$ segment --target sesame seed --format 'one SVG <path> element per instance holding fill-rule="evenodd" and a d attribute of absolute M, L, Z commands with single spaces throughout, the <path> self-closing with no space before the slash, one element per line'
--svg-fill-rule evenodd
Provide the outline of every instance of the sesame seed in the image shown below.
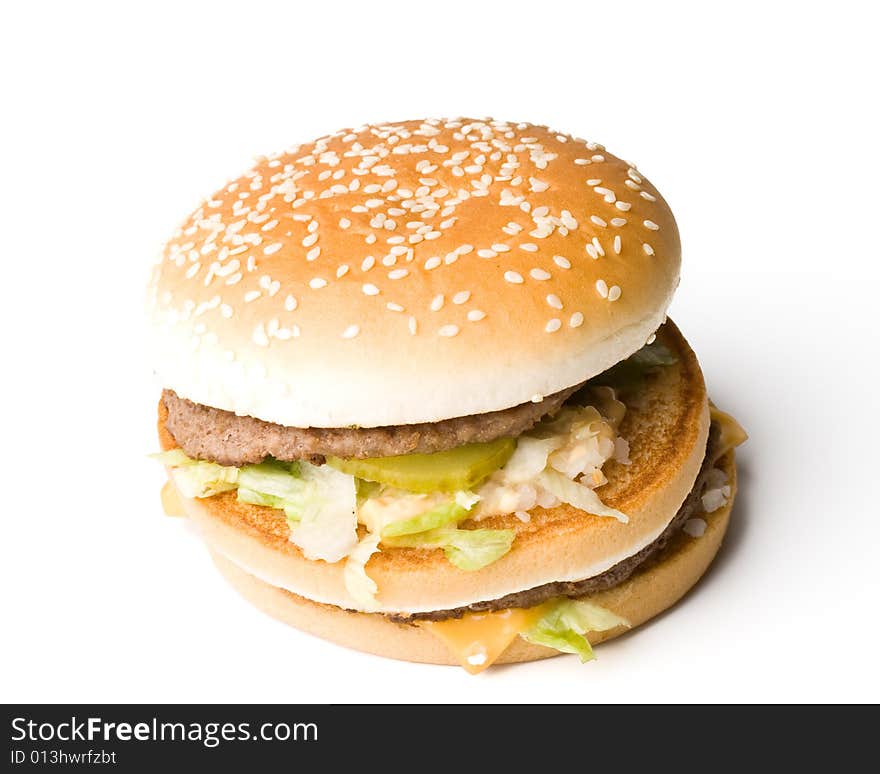
<path fill-rule="evenodd" d="M 468 244 L 464 244 L 457 248 L 456 252 L 460 255 L 464 255 L 468 254 L 473 251 L 474 248 L 473 245 Z"/>
<path fill-rule="evenodd" d="M 635 182 L 640 184 L 643 182 L 641 177 L 638 176 L 633 168 L 629 168 L 627 173 L 629 178 Z"/>
<path fill-rule="evenodd" d="M 492 250 L 493 250 L 499 253 L 502 252 L 506 252 L 510 250 L 510 248 L 507 244 L 501 243 L 496 243 L 492 245 Z"/>
<path fill-rule="evenodd" d="M 497 257 L 497 252 L 491 249 L 484 248 L 478 250 L 477 253 L 478 257 L 482 258 L 489 259 Z"/>
<path fill-rule="evenodd" d="M 659 230 L 660 227 L 654 222 L 650 220 L 643 221 L 643 225 L 647 228 L 651 230 Z"/>
<path fill-rule="evenodd" d="M 555 294 L 548 294 L 546 297 L 547 304 L 553 308 L 560 310 L 563 308 L 563 304 L 559 297 Z"/>
<path fill-rule="evenodd" d="M 621 227 L 627 223 L 627 221 L 625 218 L 615 217 L 610 220 L 611 225 L 615 227 Z"/>
<path fill-rule="evenodd" d="M 258 346 L 267 347 L 270 343 L 263 324 L 259 323 L 252 332 L 252 339 Z"/>
<path fill-rule="evenodd" d="M 601 227 L 606 227 L 607 225 L 606 221 L 599 217 L 600 216 L 592 215 L 590 217 L 591 222 Z"/>
<path fill-rule="evenodd" d="M 616 201 L 615 206 L 617 209 L 625 212 L 631 210 L 631 204 L 626 202 L 620 201 Z"/>
<path fill-rule="evenodd" d="M 646 191 L 641 191 L 640 194 L 641 197 L 649 201 L 654 202 L 656 201 L 656 197 L 655 197 Z"/>
<path fill-rule="evenodd" d="M 443 337 L 454 337 L 459 333 L 459 329 L 457 325 L 451 324 L 442 326 L 438 331 L 438 334 Z"/>
<path fill-rule="evenodd" d="M 508 270 L 504 274 L 504 279 L 508 282 L 514 284 L 522 284 L 524 280 L 521 274 L 517 273 L 518 272 Z"/>
<path fill-rule="evenodd" d="M 590 159 L 582 158 L 576 158 L 573 162 L 577 165 L 588 165 L 592 163 Z"/>
<path fill-rule="evenodd" d="M 538 246 L 533 243 L 523 243 L 519 245 L 520 249 L 529 252 L 538 252 Z"/>
<path fill-rule="evenodd" d="M 318 277 L 314 277 L 309 282 L 309 286 L 313 289 L 320 289 L 326 287 L 328 283 L 325 279 Z"/>
<path fill-rule="evenodd" d="M 613 242 L 613 251 L 619 255 L 621 251 L 621 239 L 619 235 L 615 235 Z"/>
<path fill-rule="evenodd" d="M 598 293 L 602 298 L 607 298 L 609 292 L 607 283 L 602 279 L 596 280 L 595 286 Z"/>
<path fill-rule="evenodd" d="M 560 267 L 564 269 L 571 269 L 571 263 L 568 259 L 563 256 L 559 255 L 554 255 L 553 258 L 554 262 Z"/>
<path fill-rule="evenodd" d="M 284 306 L 287 311 L 293 311 L 297 308 L 298 304 L 297 299 L 292 295 L 288 295 L 285 299 Z"/>
<path fill-rule="evenodd" d="M 344 217 L 339 220 L 339 227 L 344 230 L 349 228 L 351 225 L 351 221 L 347 218 Z"/>
<path fill-rule="evenodd" d="M 426 270 L 431 270 L 438 267 L 442 262 L 439 256 L 432 256 L 426 260 L 424 266 Z"/>
<path fill-rule="evenodd" d="M 643 243 L 642 247 L 645 254 L 651 256 L 655 254 L 653 249 L 651 245 L 647 243 Z"/>
<path fill-rule="evenodd" d="M 282 247 L 283 243 L 279 242 L 275 242 L 267 246 L 262 250 L 265 255 L 271 255 L 279 251 Z"/>
<path fill-rule="evenodd" d="M 375 256 L 370 255 L 363 260 L 361 264 L 361 270 L 365 272 L 371 269 L 375 264 Z"/>
<path fill-rule="evenodd" d="M 404 278 L 409 275 L 409 270 L 404 268 L 398 268 L 389 272 L 388 275 L 389 279 L 394 280 L 398 280 Z"/>
<path fill-rule="evenodd" d="M 418 325 L 417 321 L 414 316 L 410 316 L 408 320 L 408 328 L 411 335 L 417 335 Z"/>
<path fill-rule="evenodd" d="M 315 261 L 320 255 L 322 249 L 318 246 L 317 246 L 308 251 L 305 258 L 309 261 Z"/>
<path fill-rule="evenodd" d="M 315 244 L 318 239 L 318 235 L 315 233 L 311 233 L 302 240 L 302 247 L 309 247 Z"/>
<path fill-rule="evenodd" d="M 372 296 L 378 295 L 380 292 L 379 288 L 375 285 L 371 283 L 367 283 L 362 286 L 362 291 L 365 295 Z"/>
<path fill-rule="evenodd" d="M 467 317 L 469 321 L 475 322 L 483 320 L 486 316 L 485 312 L 478 309 L 474 309 L 467 312 Z"/>
<path fill-rule="evenodd" d="M 544 330 L 548 333 L 552 333 L 557 331 L 561 328 L 562 324 L 560 319 L 556 318 L 551 318 L 547 323 Z"/>
<path fill-rule="evenodd" d="M 443 294 L 438 294 L 440 295 L 435 296 L 430 303 L 429 307 L 431 311 L 439 311 L 443 307 L 445 299 Z"/>
<path fill-rule="evenodd" d="M 406 309 L 401 305 L 397 303 L 393 302 L 387 302 L 386 307 L 389 311 L 396 312 L 402 312 Z"/>
<path fill-rule="evenodd" d="M 342 338 L 347 339 L 351 339 L 355 337 L 360 333 L 360 329 L 358 325 L 353 324 L 346 327 L 342 334 Z"/>
<path fill-rule="evenodd" d="M 608 291 L 608 300 L 612 302 L 618 300 L 621 295 L 621 290 L 619 286 L 613 285 Z"/>
<path fill-rule="evenodd" d="M 593 187 L 601 184 L 603 180 L 596 178 L 591 178 L 586 181 L 587 185 Z"/>
<path fill-rule="evenodd" d="M 597 248 L 591 243 L 585 244 L 585 251 L 595 260 L 599 259 L 599 254 Z"/>
<path fill-rule="evenodd" d="M 220 305 L 220 312 L 223 317 L 228 319 L 233 316 L 233 311 L 232 307 L 225 303 Z"/>
<path fill-rule="evenodd" d="M 533 177 L 529 177 L 530 187 L 531 192 L 538 192 L 538 193 L 546 191 L 549 187 L 549 183 L 539 180 Z"/>
<path fill-rule="evenodd" d="M 261 292 L 257 290 L 252 290 L 245 293 L 244 298 L 245 303 L 249 303 L 255 300 L 261 296 Z"/>
<path fill-rule="evenodd" d="M 346 275 L 349 270 L 349 266 L 346 264 L 342 264 L 337 268 L 336 273 L 336 278 L 340 278 Z"/>
<path fill-rule="evenodd" d="M 634 181 L 628 179 L 628 180 L 624 181 L 626 186 L 633 190 L 640 190 L 640 186 L 636 183 Z"/>
<path fill-rule="evenodd" d="M 543 281 L 551 279 L 551 274 L 545 270 L 540 268 L 534 268 L 529 271 L 531 277 L 536 280 Z"/>
<path fill-rule="evenodd" d="M 653 344 L 656 339 L 656 333 L 652 333 L 648 338 L 645 343 L 648 345 Z"/>
<path fill-rule="evenodd" d="M 453 304 L 460 305 L 466 303 L 469 299 L 471 294 L 470 291 L 465 290 L 457 293 L 452 297 Z"/>
<path fill-rule="evenodd" d="M 571 317 L 569 323 L 570 327 L 575 328 L 579 327 L 583 324 L 584 320 L 584 315 L 580 312 L 575 312 Z"/>

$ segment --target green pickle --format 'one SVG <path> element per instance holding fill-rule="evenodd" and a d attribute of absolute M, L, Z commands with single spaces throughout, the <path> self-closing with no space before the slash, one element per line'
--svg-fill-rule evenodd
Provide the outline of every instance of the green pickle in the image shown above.
<path fill-rule="evenodd" d="M 396 456 L 361 459 L 345 459 L 328 456 L 327 463 L 338 470 L 364 480 L 380 483 L 417 493 L 450 492 L 470 489 L 481 482 L 507 462 L 516 448 L 516 440 L 509 438 L 504 438 L 486 443 L 474 443 L 431 454 L 411 454 Z"/>

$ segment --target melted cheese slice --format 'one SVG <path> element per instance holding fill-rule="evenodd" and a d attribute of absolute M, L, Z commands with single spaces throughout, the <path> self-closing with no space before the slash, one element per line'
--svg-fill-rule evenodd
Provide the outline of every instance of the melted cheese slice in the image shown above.
<path fill-rule="evenodd" d="M 178 491 L 169 479 L 162 487 L 160 496 L 163 509 L 166 515 L 174 517 L 185 517 L 186 513 Z"/>
<path fill-rule="evenodd" d="M 436 622 L 422 621 L 419 625 L 432 633 L 443 642 L 465 670 L 471 674 L 476 674 L 489 667 L 521 632 L 527 629 L 539 619 L 544 611 L 544 604 L 527 609 L 509 609 L 484 613 L 475 613 L 467 614 L 460 619 L 450 619 Z"/>
<path fill-rule="evenodd" d="M 716 451 L 716 457 L 713 462 L 721 457 L 729 451 L 747 440 L 748 435 L 739 423 L 730 415 L 720 410 L 710 402 L 710 416 L 711 420 L 719 425 L 721 433 L 719 440 L 719 445 Z"/>

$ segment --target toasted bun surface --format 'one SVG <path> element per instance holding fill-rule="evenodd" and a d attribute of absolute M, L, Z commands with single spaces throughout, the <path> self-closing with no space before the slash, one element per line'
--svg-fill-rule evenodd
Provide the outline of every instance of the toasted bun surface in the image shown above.
<path fill-rule="evenodd" d="M 344 646 L 395 659 L 434 664 L 458 664 L 445 645 L 428 630 L 416 626 L 396 623 L 381 615 L 346 611 L 334 606 L 319 604 L 268 584 L 249 574 L 220 554 L 212 551 L 213 558 L 224 577 L 249 601 L 264 612 L 299 629 Z M 727 504 L 713 513 L 703 516 L 707 523 L 705 534 L 695 539 L 682 531 L 655 560 L 638 570 L 624 583 L 586 598 L 624 617 L 635 627 L 655 616 L 675 603 L 699 580 L 718 551 L 727 528 L 736 488 L 735 452 L 730 451 L 715 464 L 728 474 L 731 494 Z M 529 661 L 560 655 L 557 651 L 516 638 L 495 663 L 509 663 Z M 590 642 L 595 644 L 630 631 L 622 626 L 606 632 L 595 632 L 588 635 Z"/>
<path fill-rule="evenodd" d="M 507 408 L 582 382 L 636 351 L 661 323 L 679 278 L 680 242 L 674 218 L 658 191 L 631 166 L 598 146 L 540 126 L 458 119 L 402 122 L 343 131 L 265 159 L 204 202 L 172 237 L 155 269 L 148 300 L 156 369 L 162 385 L 193 401 L 291 427 L 381 426 L 426 422 Z"/>
<path fill-rule="evenodd" d="M 598 490 L 603 502 L 628 514 L 629 522 L 594 516 L 567 505 L 532 511 L 528 524 L 511 515 L 479 521 L 481 527 L 514 529 L 517 535 L 510 553 L 480 571 L 466 572 L 451 565 L 440 550 L 386 548 L 371 558 L 366 568 L 379 587 L 378 597 L 382 611 L 409 613 L 456 608 L 482 600 L 493 599 L 554 581 L 581 580 L 601 573 L 651 543 L 665 529 L 692 488 L 705 453 L 709 425 L 708 406 L 702 374 L 696 358 L 677 328 L 670 321 L 660 331 L 657 338 L 678 355 L 678 363 L 664 368 L 648 381 L 637 405 L 630 405 L 618 432 L 630 442 L 631 465 L 625 466 L 610 460 L 603 469 L 610 481 Z M 342 563 L 305 560 L 299 548 L 288 540 L 288 524 L 280 511 L 238 502 L 232 492 L 208 498 L 184 500 L 187 512 L 213 550 L 273 586 L 284 588 L 308 599 L 357 610 L 359 604 L 346 593 Z M 159 427 L 162 448 L 171 448 L 176 444 L 164 427 L 161 405 Z"/>

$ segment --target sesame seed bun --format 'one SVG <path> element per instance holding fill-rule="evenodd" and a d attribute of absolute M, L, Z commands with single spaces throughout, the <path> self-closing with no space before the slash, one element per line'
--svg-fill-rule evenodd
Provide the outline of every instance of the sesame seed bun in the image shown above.
<path fill-rule="evenodd" d="M 596 576 L 650 544 L 664 531 L 691 490 L 706 452 L 709 423 L 709 410 L 703 377 L 694 354 L 674 324 L 669 322 L 658 332 L 658 340 L 677 354 L 678 361 L 648 379 L 638 401 L 630 405 L 618 431 L 630 443 L 630 466 L 609 460 L 603 469 L 609 481 L 598 490 L 604 503 L 629 515 L 628 523 L 591 515 L 565 504 L 550 509 L 534 508 L 525 524 L 512 514 L 483 520 L 480 527 L 515 529 L 516 537 L 509 553 L 479 571 L 463 571 L 450 564 L 441 550 L 384 547 L 368 561 L 367 570 L 378 585 L 381 612 L 414 613 L 457 608 L 477 602 L 494 599 L 555 581 L 576 581 Z M 360 607 L 345 589 L 342 563 L 307 560 L 289 537 L 289 527 L 282 511 L 238 502 L 234 493 L 224 493 L 205 499 L 184 499 L 185 510 L 211 548 L 264 582 L 317 602 L 355 610 Z M 177 445 L 165 427 L 164 404 L 160 404 L 158 427 L 163 450 Z"/>
<path fill-rule="evenodd" d="M 258 161 L 253 168 L 206 199 L 171 238 L 154 270 L 149 299 L 155 367 L 163 386 L 192 401 L 288 426 L 305 427 L 383 426 L 429 422 L 512 407 L 582 382 L 638 350 L 661 323 L 678 280 L 681 247 L 673 215 L 655 187 L 630 165 L 599 146 L 544 127 L 487 120 L 415 120 L 346 130 Z"/>
<path fill-rule="evenodd" d="M 277 619 L 309 633 L 344 646 L 386 657 L 409 661 L 438 664 L 453 664 L 457 663 L 442 641 L 420 626 L 397 623 L 382 615 L 347 611 L 331 605 L 319 604 L 266 583 L 245 571 L 221 554 L 212 550 L 212 557 L 225 579 L 256 607 Z M 735 452 L 730 451 L 715 464 L 726 472 L 731 491 L 727 504 L 705 517 L 706 530 L 699 538 L 682 531 L 654 561 L 639 569 L 621 585 L 583 597 L 624 617 L 634 628 L 675 604 L 701 577 L 717 553 L 727 529 L 736 489 Z M 518 636 L 494 663 L 524 662 L 560 655 L 558 651 L 529 643 Z M 608 631 L 589 633 L 588 638 L 593 645 L 630 631 L 622 626 Z"/>

